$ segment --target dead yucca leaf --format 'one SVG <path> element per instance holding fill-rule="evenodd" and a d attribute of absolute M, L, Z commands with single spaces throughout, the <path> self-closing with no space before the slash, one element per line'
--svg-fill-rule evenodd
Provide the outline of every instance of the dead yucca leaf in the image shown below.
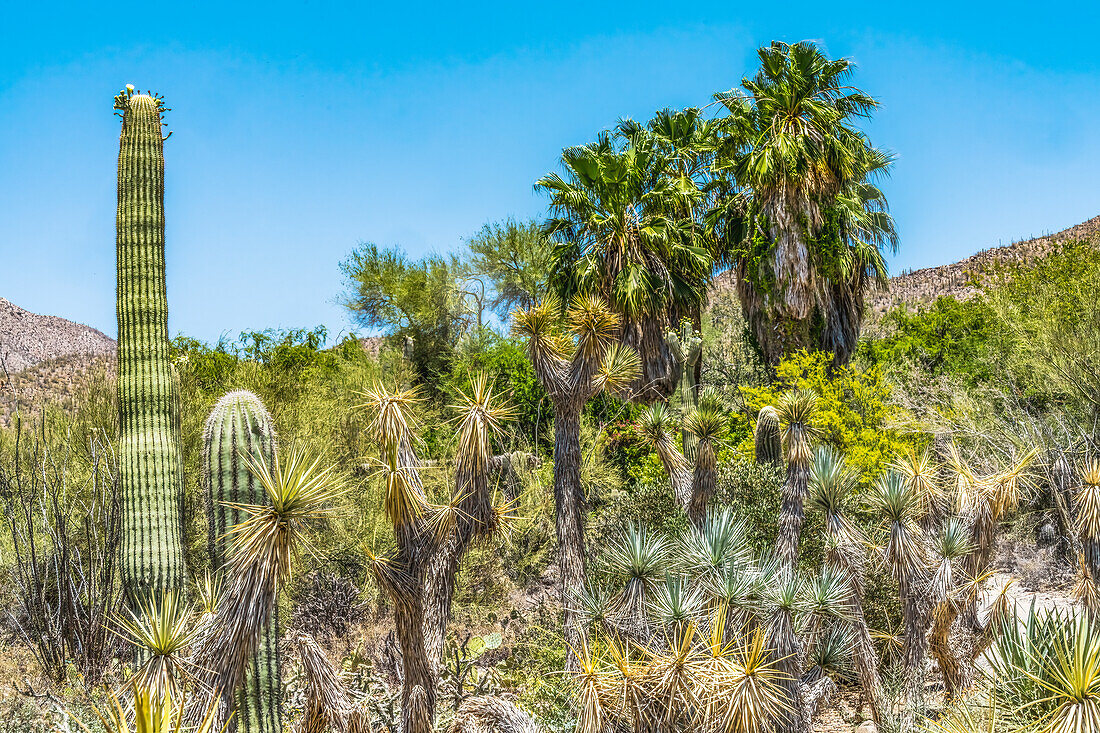
<path fill-rule="evenodd" d="M 768 733 L 779 719 L 790 712 L 786 692 L 780 684 L 786 678 L 772 659 L 773 655 L 766 645 L 764 631 L 757 629 L 728 655 L 730 668 L 721 681 L 721 698 L 726 702 L 722 714 L 722 729 L 742 733 Z"/>
<path fill-rule="evenodd" d="M 192 666 L 186 658 L 185 651 L 192 643 L 202 629 L 193 607 L 182 601 L 178 592 L 169 592 L 158 598 L 148 599 L 140 604 L 137 612 L 127 609 L 126 614 L 117 620 L 118 634 L 141 650 L 143 659 L 130 684 L 133 689 L 147 690 L 155 699 L 180 698 L 185 683 L 195 678 L 190 670 Z"/>
<path fill-rule="evenodd" d="M 464 466 L 471 471 L 485 471 L 492 452 L 491 442 L 494 436 L 502 435 L 502 423 L 515 417 L 516 411 L 512 405 L 499 403 L 486 372 L 480 372 L 472 377 L 469 392 L 458 389 L 458 401 L 452 406 L 458 413 L 458 432 L 460 437 L 457 458 L 461 472 Z"/>
<path fill-rule="evenodd" d="M 292 446 L 286 460 L 275 459 L 270 466 L 261 454 L 244 456 L 245 463 L 257 482 L 262 485 L 270 503 L 266 505 L 232 504 L 250 517 L 230 530 L 232 552 L 228 560 L 226 576 L 230 579 L 216 612 L 205 629 L 194 657 L 196 667 L 202 670 L 203 687 L 188 702 L 188 720 L 194 723 L 199 714 L 212 706 L 215 692 L 220 694 L 227 709 L 231 709 L 233 697 L 244 676 L 246 665 L 257 647 L 262 633 L 272 617 L 277 592 L 290 576 L 292 557 L 300 549 L 309 547 L 308 524 L 331 510 L 331 505 L 345 490 L 332 467 L 324 465 L 319 455 L 301 446 Z"/>
<path fill-rule="evenodd" d="M 298 650 L 307 682 L 305 693 L 306 700 L 305 709 L 296 729 L 296 733 L 370 733 L 372 729 L 368 714 L 354 699 L 323 651 L 311 636 L 300 631 L 291 638 L 291 642 Z"/>
<path fill-rule="evenodd" d="M 647 685 L 661 714 L 660 718 L 664 725 L 672 725 L 682 714 L 691 712 L 698 704 L 693 669 L 696 658 L 695 638 L 698 630 L 696 623 L 692 621 L 686 624 L 674 626 L 666 636 L 666 645 L 651 652 L 648 664 Z"/>
<path fill-rule="evenodd" d="M 1084 558 L 1080 558 L 1073 591 L 1074 597 L 1094 618 L 1100 616 L 1100 588 L 1095 577 Z"/>
<path fill-rule="evenodd" d="M 576 296 L 572 301 L 565 317 L 567 328 L 577 338 L 576 349 L 577 355 L 590 360 L 601 358 L 613 343 L 621 322 L 620 316 L 609 308 L 606 302 L 599 296 L 587 294 Z"/>
<path fill-rule="evenodd" d="M 390 390 L 379 382 L 361 394 L 367 399 L 359 407 L 368 409 L 373 412 L 372 432 L 383 445 L 399 445 L 411 442 L 412 429 L 410 425 L 409 410 L 421 401 L 418 391 L 414 388 L 403 390 Z"/>
<path fill-rule="evenodd" d="M 1021 496 L 1029 483 L 1027 471 L 1039 453 L 1038 448 L 1030 448 L 1008 469 L 996 475 L 990 479 L 994 486 L 993 509 L 994 520 L 998 521 L 1018 507 Z"/>
<path fill-rule="evenodd" d="M 938 481 L 934 464 L 930 452 L 926 450 L 917 452 L 912 446 L 908 446 L 890 466 L 903 475 L 921 501 L 920 511 L 922 516 L 926 516 L 938 505 L 943 501 L 946 495 Z"/>
<path fill-rule="evenodd" d="M 598 655 L 594 653 L 587 639 L 582 635 L 580 649 L 571 648 L 576 659 L 576 670 L 572 673 L 577 714 L 575 733 L 604 733 L 606 716 L 604 706 L 608 698 L 607 689 L 614 684 L 609 671 L 603 667 Z M 594 634 L 593 643 L 597 641 Z"/>
<path fill-rule="evenodd" d="M 1100 539 L 1100 461 L 1095 457 L 1090 457 L 1086 461 L 1081 470 L 1082 485 L 1076 495 L 1076 523 L 1082 539 L 1095 540 Z"/>

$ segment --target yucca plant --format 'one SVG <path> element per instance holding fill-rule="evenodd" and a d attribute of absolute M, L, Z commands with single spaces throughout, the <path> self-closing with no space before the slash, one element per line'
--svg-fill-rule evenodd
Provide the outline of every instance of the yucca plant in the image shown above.
<path fill-rule="evenodd" d="M 1078 578 L 1074 594 L 1095 620 L 1100 616 L 1100 593 L 1097 588 L 1097 584 L 1100 579 L 1100 460 L 1094 456 L 1087 458 L 1080 472 L 1081 484 L 1076 497 L 1076 525 L 1081 551 Z"/>
<path fill-rule="evenodd" d="M 882 723 L 884 696 L 879 669 L 879 662 L 863 612 L 865 543 L 858 529 L 848 518 L 848 507 L 857 483 L 857 475 L 847 467 L 843 454 L 828 446 L 820 446 L 816 449 L 810 469 L 810 485 L 809 506 L 824 515 L 826 531 L 826 564 L 845 579 L 846 595 L 843 603 L 845 613 L 851 625 L 851 653 L 865 694 L 869 700 L 873 718 L 877 725 Z"/>
<path fill-rule="evenodd" d="M 887 541 L 883 550 L 883 559 L 899 587 L 904 627 L 903 667 L 906 678 L 906 699 L 911 702 L 917 695 L 923 686 L 923 668 L 928 646 L 927 632 L 930 621 L 930 608 L 925 591 L 928 583 L 927 560 L 922 531 L 917 521 L 920 515 L 921 498 L 899 472 L 889 470 L 880 476 L 871 495 L 871 503 L 882 516 L 887 534 Z"/>
<path fill-rule="evenodd" d="M 933 566 L 927 592 L 929 601 L 932 605 L 932 628 L 929 640 L 929 647 L 939 666 L 944 681 L 945 697 L 949 700 L 970 684 L 969 660 L 965 659 L 951 645 L 951 630 L 961 610 L 961 597 L 965 596 L 966 583 L 959 576 L 960 572 L 956 567 L 957 563 L 973 551 L 970 529 L 962 518 L 950 517 L 943 524 L 931 544 Z"/>
<path fill-rule="evenodd" d="M 202 629 L 194 608 L 182 600 L 179 593 L 169 592 L 159 599 L 151 598 L 140 603 L 139 610 L 126 609 L 117 622 L 118 633 L 138 649 L 140 662 L 132 679 L 122 693 L 138 689 L 148 692 L 156 700 L 171 699 L 182 700 L 188 682 L 194 680 L 193 667 L 187 656 L 189 646 L 193 643 Z"/>
<path fill-rule="evenodd" d="M 716 486 L 716 448 L 728 432 L 727 412 L 720 396 L 713 390 L 703 389 L 697 403 L 682 420 L 684 434 L 692 436 L 693 462 L 676 446 L 673 434 L 676 421 L 668 407 L 662 403 L 654 403 L 644 410 L 637 424 L 641 432 L 655 449 L 672 483 L 674 494 L 693 524 L 698 525 L 706 518 L 708 505 Z"/>
<path fill-rule="evenodd" d="M 603 560 L 610 577 L 622 586 L 614 601 L 616 626 L 630 638 L 645 641 L 647 634 L 645 615 L 646 605 L 664 575 L 667 561 L 667 543 L 664 537 L 631 523 L 613 538 L 603 556 Z"/>
<path fill-rule="evenodd" d="M 220 733 L 226 726 L 217 724 L 218 712 L 216 705 L 210 706 L 195 724 L 185 721 L 185 707 L 183 699 L 169 694 L 162 696 L 135 681 L 122 695 L 108 692 L 106 706 L 93 706 L 93 711 L 99 721 L 103 733 Z M 93 733 L 82 721 L 76 720 L 77 724 L 86 733 Z"/>
<path fill-rule="evenodd" d="M 1026 616 L 1013 615 L 986 654 L 993 676 L 992 693 L 1002 705 L 1034 723 L 1037 730 L 1061 733 L 1085 733 L 1100 730 L 1100 633 L 1086 615 L 1074 616 L 1059 610 L 1037 610 L 1033 604 Z"/>
<path fill-rule="evenodd" d="M 787 472 L 783 487 L 775 551 L 776 558 L 793 572 L 798 562 L 800 534 L 805 517 L 804 504 L 808 491 L 809 472 L 812 455 L 811 442 L 816 433 L 815 420 L 817 396 L 809 390 L 793 390 L 781 396 L 777 409 L 779 415 L 787 465 Z"/>
<path fill-rule="evenodd" d="M 567 666 L 571 669 L 576 666 L 575 650 L 581 648 L 584 631 L 583 620 L 569 601 L 585 584 L 584 493 L 580 477 L 581 456 L 580 449 L 581 414 L 587 401 L 602 390 L 625 397 L 641 372 L 641 362 L 636 351 L 620 342 L 621 317 L 597 296 L 577 296 L 566 308 L 553 296 L 530 310 L 513 313 L 514 333 L 524 340 L 538 379 L 550 397 L 554 412 L 554 489 L 557 537 L 559 545 L 560 595 L 564 608 L 563 628 L 568 651 Z"/>
<path fill-rule="evenodd" d="M 410 391 L 391 391 L 379 385 L 366 393 L 367 405 L 374 413 L 372 429 L 379 445 L 381 466 L 385 484 L 384 510 L 394 527 L 396 550 L 390 555 L 370 555 L 376 578 L 393 600 L 397 637 L 402 651 L 402 726 L 405 733 L 428 733 L 434 726 L 439 669 L 458 567 L 475 538 L 491 536 L 509 516 L 509 507 L 494 505 L 491 462 L 493 440 L 500 435 L 502 423 L 513 415 L 510 407 L 500 404 L 485 373 L 472 376 L 469 391 L 460 390 L 454 409 L 457 415 L 459 439 L 451 497 L 445 505 L 433 505 L 428 501 L 420 471 L 421 464 L 414 450 L 414 433 L 409 414 L 418 397 Z"/>
<path fill-rule="evenodd" d="M 270 465 L 262 453 L 241 457 L 266 496 L 266 504 L 233 504 L 247 519 L 231 528 L 228 537 L 231 550 L 226 566 L 227 584 L 215 611 L 197 642 L 193 660 L 200 673 L 200 682 L 188 702 L 188 719 L 194 724 L 221 697 L 223 716 L 233 709 L 234 696 L 244 678 L 248 663 L 257 649 L 275 608 L 277 595 L 290 576 L 292 561 L 298 550 L 309 547 L 309 526 L 327 513 L 344 489 L 334 469 L 324 465 L 322 456 L 301 446 L 292 446 L 284 459 L 277 454 Z"/>

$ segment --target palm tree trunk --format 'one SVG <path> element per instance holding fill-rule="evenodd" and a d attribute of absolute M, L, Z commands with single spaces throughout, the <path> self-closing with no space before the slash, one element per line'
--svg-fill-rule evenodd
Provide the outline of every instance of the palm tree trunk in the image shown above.
<path fill-rule="evenodd" d="M 574 672 L 577 668 L 576 651 L 580 651 L 585 639 L 585 633 L 582 618 L 575 608 L 574 594 L 583 589 L 585 578 L 585 550 L 583 520 L 584 499 L 580 476 L 580 415 L 583 401 L 563 397 L 555 402 L 554 490 L 556 510 L 556 525 L 559 548 L 559 561 L 561 600 L 564 610 L 563 631 L 567 649 L 566 670 Z"/>

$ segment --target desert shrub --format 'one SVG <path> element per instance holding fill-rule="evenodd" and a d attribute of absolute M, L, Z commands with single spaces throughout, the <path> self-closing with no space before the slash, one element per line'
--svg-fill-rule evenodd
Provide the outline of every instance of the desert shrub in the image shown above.
<path fill-rule="evenodd" d="M 335 573 L 318 570 L 299 580 L 292 593 L 293 607 L 291 614 L 291 628 L 307 633 L 318 641 L 326 641 L 335 637 L 343 637 L 364 618 L 367 606 L 361 599 L 359 589 L 353 581 Z"/>
<path fill-rule="evenodd" d="M 849 465 L 861 475 L 864 486 L 868 485 L 912 438 L 906 439 L 893 425 L 900 416 L 900 409 L 891 400 L 891 388 L 879 367 L 861 368 L 853 366 L 831 367 L 829 353 L 799 351 L 784 358 L 776 367 L 775 382 L 763 387 L 742 387 L 741 391 L 750 414 L 755 415 L 763 406 L 776 404 L 781 394 L 789 390 L 810 390 L 818 396 L 815 424 L 819 431 L 819 440 L 836 448 L 845 454 Z M 740 451 L 743 455 L 752 455 L 751 443 L 743 441 Z"/>
<path fill-rule="evenodd" d="M 950 296 L 941 296 L 930 304 L 911 307 L 900 305 L 890 310 L 882 317 L 877 329 L 882 335 L 860 339 L 855 361 L 868 367 L 877 367 L 904 381 L 915 379 L 934 379 L 944 375 L 958 376 L 965 385 L 970 386 L 998 381 L 1001 374 L 998 365 L 1003 362 L 1004 345 L 999 341 L 997 319 L 993 309 L 981 298 L 962 301 Z"/>

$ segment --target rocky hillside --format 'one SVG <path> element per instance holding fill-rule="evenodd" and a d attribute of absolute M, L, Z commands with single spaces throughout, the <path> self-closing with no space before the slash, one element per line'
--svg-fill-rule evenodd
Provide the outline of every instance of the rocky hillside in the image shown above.
<path fill-rule="evenodd" d="M 112 366 L 116 347 L 115 341 L 96 329 L 57 317 L 34 314 L 0 297 L 0 425 L 7 425 L 17 409 L 25 412 L 48 402 L 64 402 L 73 399 L 88 380 Z"/>
<path fill-rule="evenodd" d="M 115 353 L 116 346 L 115 341 L 96 329 L 61 318 L 36 314 L 23 309 L 0 297 L 0 364 L 6 372 L 13 374 L 47 361 L 73 355 L 110 356 Z"/>
<path fill-rule="evenodd" d="M 951 295 L 964 300 L 978 292 L 972 284 L 974 278 L 994 264 L 1029 262 L 1043 256 L 1059 243 L 1074 240 L 1090 240 L 1100 243 L 1100 215 L 1083 223 L 1052 235 L 1021 241 L 1004 246 L 988 249 L 955 263 L 917 270 L 891 278 L 889 291 L 873 294 L 870 300 L 870 306 L 877 315 L 900 303 L 914 304 L 931 301 L 941 295 Z"/>

